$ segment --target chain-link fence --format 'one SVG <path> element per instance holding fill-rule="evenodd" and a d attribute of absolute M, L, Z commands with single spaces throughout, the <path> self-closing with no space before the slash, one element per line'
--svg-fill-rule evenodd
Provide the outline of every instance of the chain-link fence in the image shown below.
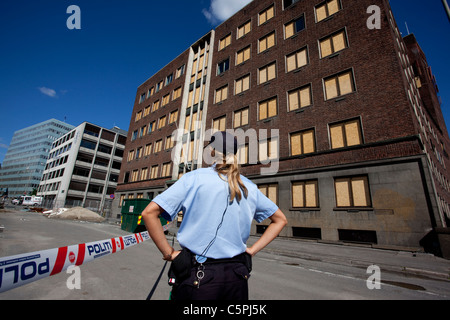
<path fill-rule="evenodd" d="M 111 218 L 112 214 L 112 200 L 105 200 L 102 206 L 102 201 L 98 200 L 87 200 L 83 202 L 82 200 L 73 200 L 59 201 L 52 199 L 48 199 L 43 201 L 42 206 L 43 207 L 50 210 L 57 210 L 61 208 L 66 208 L 68 209 L 76 207 L 82 207 L 89 210 L 97 213 L 106 219 Z"/>

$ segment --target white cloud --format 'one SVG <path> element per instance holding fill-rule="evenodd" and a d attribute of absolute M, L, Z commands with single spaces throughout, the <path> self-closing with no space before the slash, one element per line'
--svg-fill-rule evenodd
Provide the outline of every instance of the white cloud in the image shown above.
<path fill-rule="evenodd" d="M 53 98 L 57 98 L 56 91 L 52 89 L 44 87 L 39 87 L 41 88 L 38 88 L 41 93 L 43 93 L 43 94 Z"/>
<path fill-rule="evenodd" d="M 203 9 L 203 13 L 209 22 L 214 25 L 218 23 L 225 21 L 253 0 L 211 0 L 211 4 L 209 9 Z"/>

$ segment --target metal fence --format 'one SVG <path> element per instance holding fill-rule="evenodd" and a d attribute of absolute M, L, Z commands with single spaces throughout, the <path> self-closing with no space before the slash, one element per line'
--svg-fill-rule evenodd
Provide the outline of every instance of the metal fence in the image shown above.
<path fill-rule="evenodd" d="M 50 210 L 57 210 L 61 208 L 66 208 L 68 209 L 76 207 L 82 207 L 89 210 L 97 213 L 103 217 L 108 219 L 112 217 L 112 200 L 105 200 L 102 207 L 102 202 L 99 200 L 88 200 L 84 201 L 78 200 L 57 201 L 57 200 L 48 199 L 43 201 L 42 206 L 43 207 Z"/>

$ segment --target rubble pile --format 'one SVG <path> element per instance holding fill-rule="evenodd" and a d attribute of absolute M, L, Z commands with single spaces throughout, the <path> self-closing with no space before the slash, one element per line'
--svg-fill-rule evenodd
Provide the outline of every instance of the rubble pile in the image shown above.
<path fill-rule="evenodd" d="M 75 207 L 70 209 L 63 208 L 49 211 L 45 211 L 44 214 L 48 214 L 48 218 L 53 219 L 76 220 L 80 221 L 95 222 L 102 222 L 106 219 L 94 212 L 84 208 L 80 207 Z"/>

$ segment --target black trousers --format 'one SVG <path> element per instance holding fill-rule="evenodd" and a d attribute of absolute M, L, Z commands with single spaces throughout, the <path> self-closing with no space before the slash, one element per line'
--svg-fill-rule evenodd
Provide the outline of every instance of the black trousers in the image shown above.
<path fill-rule="evenodd" d="M 173 286 L 172 295 L 172 300 L 178 301 L 193 300 L 235 300 L 244 301 L 248 300 L 248 280 L 250 276 L 248 269 L 244 264 L 237 262 L 220 263 L 204 264 L 202 269 L 204 273 L 204 278 L 199 281 L 197 277 L 198 265 L 195 265 L 191 268 L 189 277 L 184 280 L 180 283 Z"/>

